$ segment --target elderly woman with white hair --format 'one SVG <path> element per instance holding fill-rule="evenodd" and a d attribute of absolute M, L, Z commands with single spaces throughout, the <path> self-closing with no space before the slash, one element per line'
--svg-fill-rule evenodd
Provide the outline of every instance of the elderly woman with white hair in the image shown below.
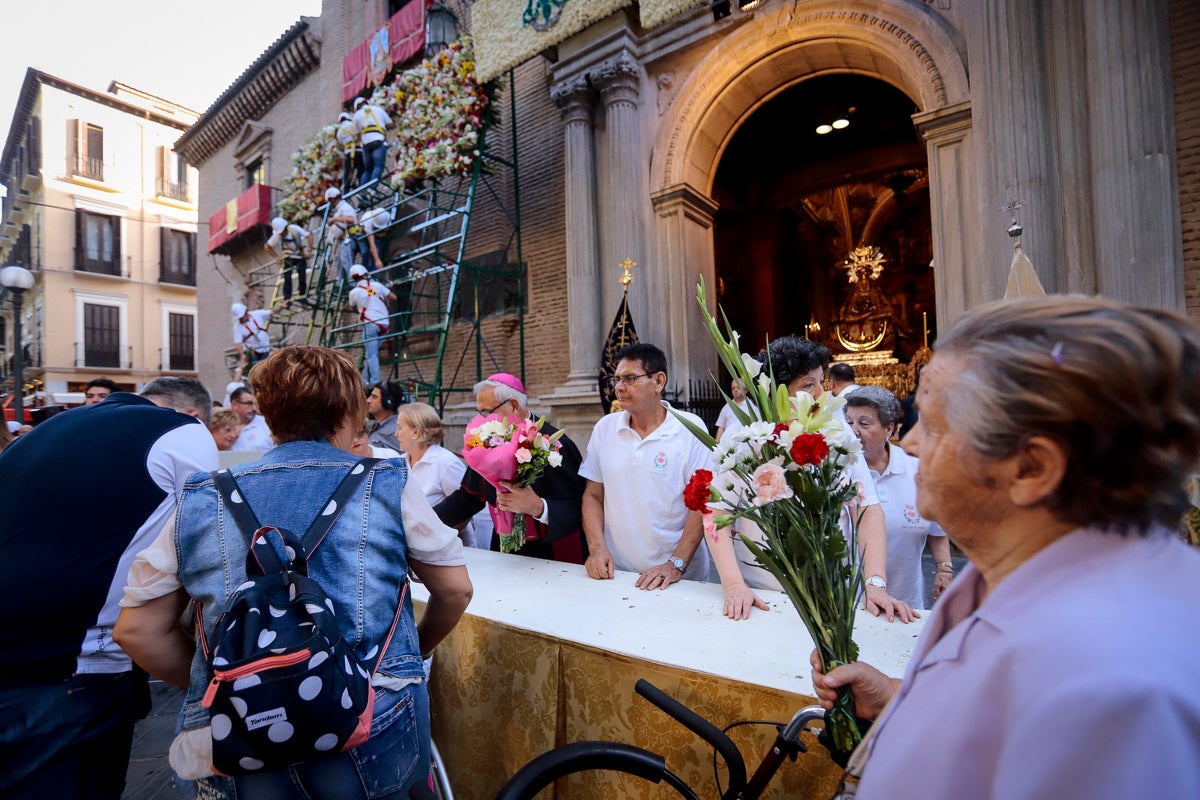
<path fill-rule="evenodd" d="M 1171 532 L 1188 503 L 1183 486 L 1200 461 L 1200 327 L 1169 311 L 1142 309 L 1100 298 L 1050 297 L 986 305 L 969 312 L 940 337 L 916 395 L 921 418 L 902 446 L 921 461 L 916 479 L 919 514 L 940 524 L 971 561 L 934 608 L 901 681 L 859 661 L 825 673 L 813 653 L 813 685 L 823 704 L 830 706 L 839 687 L 850 687 L 859 716 L 876 721 L 850 761 L 859 800 L 921 798 L 1200 798 L 1200 683 L 1195 675 L 1200 643 L 1196 612 L 1200 555 Z"/>
<path fill-rule="evenodd" d="M 922 517 L 916 507 L 916 477 L 919 460 L 890 442 L 903 418 L 901 404 L 894 394 L 883 387 L 868 385 L 859 387 L 848 396 L 844 411 L 846 422 L 863 445 L 863 455 L 875 483 L 876 495 L 883 510 L 887 537 L 887 570 L 890 594 L 916 608 L 926 608 L 922 555 L 927 544 L 935 561 L 934 600 L 949 586 L 953 573 L 949 542 L 940 526 Z"/>

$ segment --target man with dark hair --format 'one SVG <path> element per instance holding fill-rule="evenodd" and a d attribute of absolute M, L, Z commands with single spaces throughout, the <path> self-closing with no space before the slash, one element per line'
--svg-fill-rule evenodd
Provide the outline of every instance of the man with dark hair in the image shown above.
<path fill-rule="evenodd" d="M 396 436 L 397 423 L 396 412 L 399 407 L 409 401 L 403 385 L 395 381 L 389 380 L 375 383 L 371 389 L 367 401 L 368 417 L 373 421 L 369 426 L 369 445 L 376 447 L 393 449 L 397 443 Z"/>
<path fill-rule="evenodd" d="M 84 394 L 85 396 L 84 405 L 92 405 L 100 403 L 112 393 L 121 391 L 120 386 L 110 379 L 106 378 L 98 378 L 90 381 L 86 384 Z"/>
<path fill-rule="evenodd" d="M 115 391 L 104 402 L 50 418 L 0 453 L 0 582 L 6 593 L 0 612 L 0 796 L 11 798 L 120 797 L 124 785 L 134 724 L 142 697 L 128 657 L 110 637 L 133 555 L 154 541 L 173 512 L 185 479 L 193 472 L 217 467 L 216 447 L 206 427 L 187 413 L 195 398 L 156 391 L 151 398 Z"/>
<path fill-rule="evenodd" d="M 579 474 L 588 480 L 583 499 L 583 524 L 590 553 L 585 565 L 590 578 L 611 579 L 616 569 L 641 573 L 634 584 L 641 589 L 662 589 L 685 577 L 698 580 L 708 579 L 708 552 L 699 548 L 703 536 L 701 515 L 685 507 L 682 492 L 695 469 L 711 469 L 710 453 L 673 414 L 670 405 L 661 398 L 667 383 L 667 358 L 661 349 L 649 343 L 636 343 L 619 350 L 612 384 L 622 410 L 602 418 L 596 425 Z M 697 416 L 683 414 L 702 429 L 706 426 Z"/>
<path fill-rule="evenodd" d="M 855 370 L 851 364 L 844 362 L 835 362 L 830 366 L 829 371 L 831 383 L 831 392 L 836 397 L 846 397 L 861 387 L 855 383 Z"/>
<path fill-rule="evenodd" d="M 140 394 L 160 406 L 168 407 L 197 418 L 207 425 L 211 418 L 213 405 L 210 393 L 203 384 L 192 378 L 173 376 L 166 376 L 152 380 L 144 386 Z"/>
<path fill-rule="evenodd" d="M 230 395 L 231 409 L 238 415 L 243 427 L 241 432 L 231 448 L 232 451 L 251 451 L 263 454 L 275 445 L 265 419 L 257 411 L 257 403 L 251 390 L 243 386 L 233 390 Z"/>

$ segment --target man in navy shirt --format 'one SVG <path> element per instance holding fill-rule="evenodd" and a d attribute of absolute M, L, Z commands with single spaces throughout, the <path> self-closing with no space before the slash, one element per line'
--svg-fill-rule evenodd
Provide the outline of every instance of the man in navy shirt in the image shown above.
<path fill-rule="evenodd" d="M 14 443 L 0 455 L 0 582 L 6 597 L 0 608 L 0 796 L 7 798 L 119 798 L 122 793 L 138 706 L 137 685 L 130 660 L 110 636 L 134 553 L 152 543 L 174 511 L 180 489 L 191 472 L 217 468 L 216 446 L 203 421 L 211 412 L 211 397 L 198 381 L 178 377 L 154 380 L 138 395 L 116 391 L 101 403 L 54 416 Z"/>

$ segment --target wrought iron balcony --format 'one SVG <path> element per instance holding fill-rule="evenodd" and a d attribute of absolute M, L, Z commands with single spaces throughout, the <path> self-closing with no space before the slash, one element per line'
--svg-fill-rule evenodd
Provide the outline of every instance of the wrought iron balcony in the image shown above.
<path fill-rule="evenodd" d="M 103 158 L 97 158 L 80 155 L 67 157 L 67 170 L 69 175 L 97 181 L 104 181 L 104 164 Z"/>

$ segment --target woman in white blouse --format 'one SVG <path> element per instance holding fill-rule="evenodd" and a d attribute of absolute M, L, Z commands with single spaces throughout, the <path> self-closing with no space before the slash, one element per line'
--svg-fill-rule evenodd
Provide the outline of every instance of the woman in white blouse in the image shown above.
<path fill-rule="evenodd" d="M 408 463 L 411 478 L 416 481 L 431 506 L 435 506 L 459 488 L 466 469 L 465 462 L 441 445 L 444 438 L 444 426 L 436 410 L 426 403 L 416 402 L 400 406 L 397 412 L 396 437 L 399 447 Z M 459 533 L 464 545 L 478 547 L 476 531 L 479 524 L 477 518 Z M 486 530 L 487 540 L 482 546 L 486 549 L 490 544 L 490 530 Z"/>

